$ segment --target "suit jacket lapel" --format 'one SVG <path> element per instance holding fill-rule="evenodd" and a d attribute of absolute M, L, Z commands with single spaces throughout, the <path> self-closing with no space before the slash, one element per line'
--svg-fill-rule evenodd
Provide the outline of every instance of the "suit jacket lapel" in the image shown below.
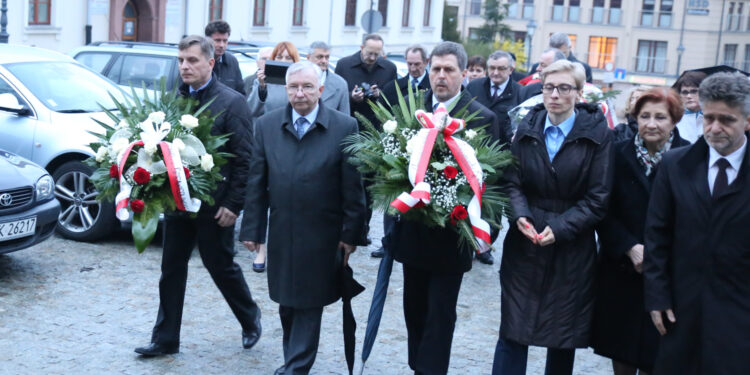
<path fill-rule="evenodd" d="M 696 201 L 700 202 L 704 209 L 708 210 L 712 198 L 708 184 L 708 146 L 703 138 L 699 138 L 690 148 L 680 161 L 679 164 L 682 170 L 682 175 L 688 177 L 689 183 L 696 197 Z"/>
<path fill-rule="evenodd" d="M 744 157 L 741 165 L 735 180 L 730 184 L 725 192 L 716 198 L 716 199 L 742 191 L 746 187 L 748 182 L 747 180 L 749 163 L 750 163 L 750 153 L 746 149 Z M 743 146 L 747 148 L 747 145 Z"/>

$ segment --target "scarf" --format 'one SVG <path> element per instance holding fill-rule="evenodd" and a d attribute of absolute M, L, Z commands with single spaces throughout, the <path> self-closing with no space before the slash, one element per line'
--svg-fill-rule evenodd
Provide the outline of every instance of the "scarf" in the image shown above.
<path fill-rule="evenodd" d="M 661 161 L 663 154 L 669 150 L 674 139 L 674 132 L 671 132 L 670 137 L 666 143 L 655 153 L 651 155 L 645 146 L 640 134 L 636 134 L 634 141 L 636 152 L 636 156 L 641 165 L 644 167 L 646 176 L 650 176 Z"/>

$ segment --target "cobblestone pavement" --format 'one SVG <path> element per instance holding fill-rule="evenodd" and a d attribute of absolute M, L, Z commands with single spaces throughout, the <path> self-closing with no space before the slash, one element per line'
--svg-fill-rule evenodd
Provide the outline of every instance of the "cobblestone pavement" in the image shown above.
<path fill-rule="evenodd" d="M 179 354 L 153 359 L 141 358 L 133 352 L 134 348 L 148 343 L 158 306 L 161 247 L 151 246 L 142 254 L 137 253 L 125 232 L 97 244 L 75 242 L 56 237 L 32 248 L 0 256 L 0 374 L 270 374 L 282 363 L 281 332 L 277 305 L 268 298 L 266 275 L 251 272 L 251 264 L 254 256 L 237 243 L 238 261 L 254 296 L 262 310 L 263 337 L 251 351 L 241 348 L 241 329 L 195 252 L 190 264 Z M 490 374 L 500 318 L 498 267 L 500 252 L 496 250 L 494 267 L 475 262 L 473 270 L 465 274 L 458 304 L 458 317 L 451 359 L 450 374 Z M 402 307 L 402 267 L 395 263 L 379 335 L 364 374 L 408 374 L 406 337 Z M 319 352 L 312 374 L 345 374 L 340 302 L 325 308 Z M 368 255 L 375 247 L 374 243 L 370 248 L 358 250 L 350 260 L 357 279 L 369 289 L 354 300 L 353 307 L 357 319 L 358 359 L 379 262 Z M 609 361 L 588 350 L 577 350 L 575 374 L 612 374 Z M 545 349 L 531 348 L 529 356 L 528 374 L 543 374 Z M 371 239 L 379 239 L 382 234 L 381 215 L 373 217 Z"/>

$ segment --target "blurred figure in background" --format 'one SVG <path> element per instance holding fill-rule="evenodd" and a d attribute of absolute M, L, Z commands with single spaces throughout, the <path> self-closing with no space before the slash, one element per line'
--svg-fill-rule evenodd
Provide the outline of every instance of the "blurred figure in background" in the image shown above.
<path fill-rule="evenodd" d="M 685 112 L 683 118 L 677 125 L 678 130 L 683 138 L 691 143 L 695 143 L 696 140 L 703 135 L 703 115 L 698 97 L 699 87 L 702 81 L 706 78 L 706 74 L 702 72 L 688 71 L 683 74 L 675 83 L 673 87 L 681 97 Z"/>
<path fill-rule="evenodd" d="M 625 105 L 625 117 L 626 121 L 617 125 L 614 130 L 614 137 L 615 141 L 626 139 L 632 139 L 634 135 L 638 132 L 638 124 L 635 116 L 631 113 L 635 106 L 635 104 L 642 94 L 651 89 L 649 86 L 637 86 L 632 88 L 628 95 Z"/>
<path fill-rule="evenodd" d="M 485 58 L 481 56 L 477 55 L 468 59 L 467 66 L 467 75 L 464 81 L 464 86 L 468 85 L 473 80 L 486 77 L 487 63 Z"/>

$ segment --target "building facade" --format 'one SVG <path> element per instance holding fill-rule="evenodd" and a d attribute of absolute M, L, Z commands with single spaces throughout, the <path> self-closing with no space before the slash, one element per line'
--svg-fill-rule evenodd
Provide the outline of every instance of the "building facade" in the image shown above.
<path fill-rule="evenodd" d="M 616 71 L 616 81 L 638 84 L 662 85 L 671 84 L 680 71 L 722 64 L 728 65 L 750 72 L 750 0 L 501 0 L 502 6 L 507 6 L 507 24 L 513 29 L 515 39 L 526 40 L 528 22 L 533 19 L 536 25 L 531 44 L 533 62 L 548 45 L 549 35 L 555 32 L 565 32 L 571 37 L 574 55 L 593 67 L 595 79 L 604 80 L 608 62 Z M 473 38 L 475 30 L 483 24 L 484 0 L 448 0 L 446 5 L 458 7 L 459 30 L 463 37 Z"/>
<path fill-rule="evenodd" d="M 400 52 L 410 44 L 420 43 L 429 48 L 440 42 L 444 1 L 438 0 L 268 0 L 8 0 L 8 30 L 10 43 L 33 45 L 65 52 L 86 44 L 88 31 L 90 41 L 118 40 L 178 42 L 183 35 L 202 34 L 205 24 L 216 19 L 223 19 L 230 23 L 232 30 L 231 40 L 267 41 L 271 42 L 290 41 L 299 46 L 305 46 L 316 40 L 323 40 L 334 47 L 334 52 L 347 53 L 357 49 L 365 32 L 362 27 L 363 14 L 372 7 L 381 13 L 384 25 L 377 32 L 382 35 L 388 52 Z"/>

